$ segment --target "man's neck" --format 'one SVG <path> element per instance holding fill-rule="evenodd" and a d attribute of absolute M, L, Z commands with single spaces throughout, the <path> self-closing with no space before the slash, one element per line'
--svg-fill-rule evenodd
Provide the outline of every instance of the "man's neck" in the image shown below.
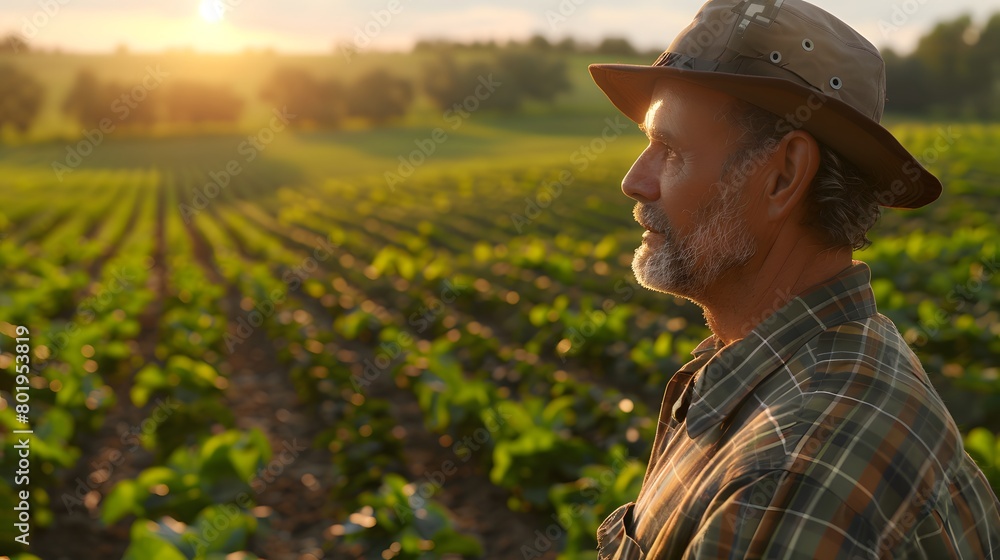
<path fill-rule="evenodd" d="M 717 338 L 727 345 L 746 337 L 756 326 L 797 296 L 806 293 L 811 288 L 835 276 L 853 265 L 852 251 L 848 248 L 818 250 L 815 244 L 809 239 L 799 239 L 790 243 L 790 247 L 775 246 L 765 255 L 755 258 L 745 266 L 729 272 L 697 302 L 703 307 L 708 325 Z"/>

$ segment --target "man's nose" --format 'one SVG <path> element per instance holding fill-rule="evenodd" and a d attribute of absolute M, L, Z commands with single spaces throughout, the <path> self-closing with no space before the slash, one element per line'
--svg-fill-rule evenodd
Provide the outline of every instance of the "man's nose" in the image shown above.
<path fill-rule="evenodd" d="M 640 155 L 622 181 L 622 190 L 625 195 L 641 203 L 646 204 L 658 200 L 660 196 L 660 187 L 659 174 L 654 162 L 650 156 L 648 149 Z"/>

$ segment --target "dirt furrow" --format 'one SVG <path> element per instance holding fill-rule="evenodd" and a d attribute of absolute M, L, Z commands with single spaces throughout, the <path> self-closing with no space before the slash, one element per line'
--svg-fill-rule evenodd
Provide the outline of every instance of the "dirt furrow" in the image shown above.
<path fill-rule="evenodd" d="M 332 522 L 323 514 L 332 482 L 328 480 L 331 461 L 328 450 L 314 448 L 313 443 L 323 428 L 315 410 L 300 401 L 286 368 L 277 361 L 274 346 L 262 328 L 256 328 L 228 353 L 221 368 L 228 373 L 229 385 L 226 389 L 226 400 L 236 419 L 236 427 L 241 430 L 260 429 L 267 437 L 276 455 L 259 476 L 264 488 L 255 484 L 253 498 L 259 507 L 253 511 L 261 520 L 262 529 L 255 538 L 253 552 L 271 560 L 297 560 L 303 554 L 310 553 L 321 558 L 323 533 Z M 186 228 L 197 261 L 212 282 L 227 287 L 222 305 L 231 334 L 247 313 L 239 287 L 224 278 L 219 269 L 212 246 L 193 221 Z M 203 219 L 218 220 L 211 210 Z"/>

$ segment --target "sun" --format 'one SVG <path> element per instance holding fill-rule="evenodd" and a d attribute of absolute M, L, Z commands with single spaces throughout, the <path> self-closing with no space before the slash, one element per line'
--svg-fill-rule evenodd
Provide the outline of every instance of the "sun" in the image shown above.
<path fill-rule="evenodd" d="M 219 0 L 202 0 L 199 6 L 199 12 L 203 20 L 210 23 L 215 23 L 220 22 L 223 18 L 224 13 L 222 5 Z"/>

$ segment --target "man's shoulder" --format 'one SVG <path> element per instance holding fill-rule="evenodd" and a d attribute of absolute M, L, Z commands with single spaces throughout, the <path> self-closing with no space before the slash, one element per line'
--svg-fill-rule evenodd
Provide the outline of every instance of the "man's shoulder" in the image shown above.
<path fill-rule="evenodd" d="M 878 314 L 828 328 L 803 345 L 754 391 L 756 398 L 740 411 L 736 441 L 742 451 L 741 469 L 733 469 L 745 479 L 768 473 L 821 490 L 828 503 L 840 503 L 858 519 L 878 529 L 885 546 L 895 551 L 947 541 L 957 548 L 972 550 L 1000 534 L 1000 504 L 980 470 L 964 451 L 962 437 L 949 412 L 916 357 L 890 320 Z M 955 536 L 941 533 L 944 526 L 961 529 Z"/>
<path fill-rule="evenodd" d="M 813 400 L 846 399 L 855 401 L 860 405 L 878 403 L 883 411 L 885 406 L 906 404 L 895 401 L 915 399 L 938 412 L 947 415 L 947 410 L 934 388 L 920 361 L 891 321 L 879 313 L 862 320 L 846 322 L 824 330 L 798 350 L 786 364 L 804 395 Z"/>
<path fill-rule="evenodd" d="M 928 502 L 956 479 L 976 470 L 964 452 L 961 433 L 917 358 L 889 319 L 877 314 L 863 320 L 844 323 L 825 330 L 797 351 L 784 365 L 786 381 L 782 384 L 780 374 L 761 385 L 761 405 L 782 427 L 788 452 L 783 468 L 819 480 L 855 508 L 898 506 L 922 488 Z"/>
<path fill-rule="evenodd" d="M 961 467 L 964 457 L 961 435 L 944 403 L 930 382 L 918 359 L 889 320 L 880 314 L 865 319 L 843 323 L 825 330 L 801 347 L 775 372 L 757 388 L 755 403 L 741 411 L 744 426 L 750 427 L 751 418 L 761 416 L 768 420 L 756 422 L 762 433 L 776 430 L 782 435 L 786 466 L 798 460 L 801 467 L 814 463 L 813 469 L 833 469 L 827 473 L 814 473 L 825 478 L 840 474 L 850 479 L 871 475 L 867 469 L 880 467 L 888 477 L 893 472 L 912 477 L 931 468 L 938 477 L 946 478 Z"/>

